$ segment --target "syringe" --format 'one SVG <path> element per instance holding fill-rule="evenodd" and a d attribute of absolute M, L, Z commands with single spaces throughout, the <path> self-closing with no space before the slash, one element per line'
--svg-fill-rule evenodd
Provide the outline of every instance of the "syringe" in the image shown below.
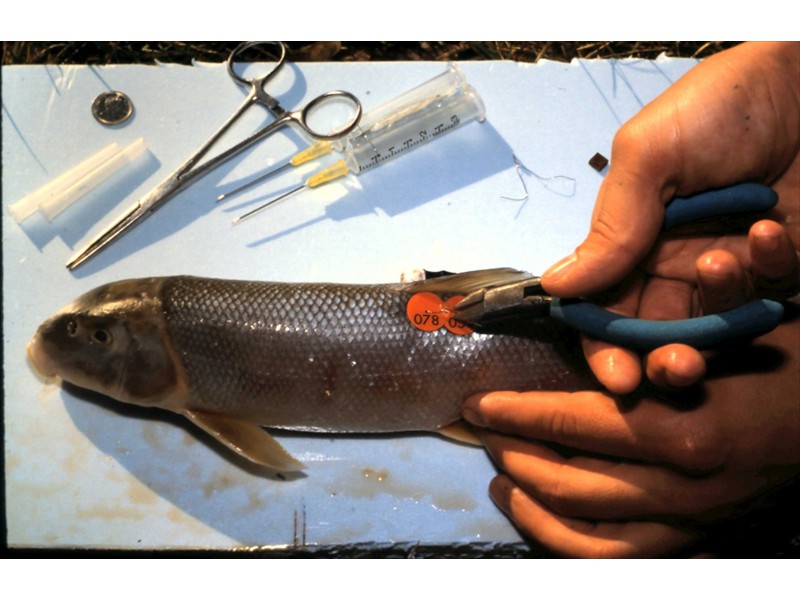
<path fill-rule="evenodd" d="M 247 218 L 285 198 L 308 187 L 317 187 L 351 173 L 357 175 L 422 145 L 473 120 L 483 121 L 485 117 L 485 107 L 479 95 L 456 66 L 450 65 L 447 71 L 394 99 L 366 113 L 354 131 L 342 140 L 317 144 L 295 156 L 292 160 L 273 171 L 221 198 L 226 197 L 274 174 L 279 170 L 294 166 L 336 150 L 344 154 L 344 159 L 310 177 L 304 184 L 278 197 L 235 219 L 235 223 Z M 298 156 L 305 160 L 297 162 Z"/>

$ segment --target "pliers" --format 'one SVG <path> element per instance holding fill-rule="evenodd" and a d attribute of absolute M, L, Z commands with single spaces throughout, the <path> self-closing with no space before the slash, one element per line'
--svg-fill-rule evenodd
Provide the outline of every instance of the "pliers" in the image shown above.
<path fill-rule="evenodd" d="M 782 302 L 766 299 L 757 299 L 734 309 L 717 314 L 682 320 L 664 321 L 651 321 L 621 316 L 592 303 L 577 299 L 562 299 L 546 295 L 538 276 L 525 279 L 478 290 L 469 294 L 455 306 L 455 317 L 479 330 L 517 318 L 550 316 L 583 333 L 630 349 L 648 351 L 670 343 L 681 343 L 700 349 L 712 346 L 729 339 L 750 337 L 768 332 L 778 325 L 785 313 Z M 777 204 L 777 194 L 771 189 L 760 184 L 744 183 L 683 198 L 676 197 L 666 206 L 663 230 L 669 230 L 687 223 L 710 217 L 768 210 Z"/>

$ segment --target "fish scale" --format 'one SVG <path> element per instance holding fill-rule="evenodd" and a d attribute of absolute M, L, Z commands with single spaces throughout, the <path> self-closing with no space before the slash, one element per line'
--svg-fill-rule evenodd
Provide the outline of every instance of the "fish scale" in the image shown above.
<path fill-rule="evenodd" d="M 453 334 L 443 328 L 433 332 L 418 331 L 408 319 L 404 308 L 413 291 L 400 285 L 302 284 L 214 280 L 186 277 L 166 278 L 161 293 L 168 336 L 176 351 L 188 383 L 193 410 L 215 412 L 254 420 L 265 426 L 332 432 L 369 432 L 434 430 L 459 419 L 463 399 L 473 393 L 498 389 L 579 389 L 587 385 L 583 371 L 575 366 L 574 337 L 552 321 L 539 320 L 526 327 L 525 335 Z"/>

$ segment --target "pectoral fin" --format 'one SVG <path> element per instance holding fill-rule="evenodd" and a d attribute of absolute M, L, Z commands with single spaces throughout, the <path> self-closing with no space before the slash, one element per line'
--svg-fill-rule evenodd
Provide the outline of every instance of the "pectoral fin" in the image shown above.
<path fill-rule="evenodd" d="M 262 428 L 255 423 L 222 415 L 193 411 L 183 411 L 184 415 L 195 424 L 232 450 L 251 461 L 279 471 L 296 471 L 303 470 L 306 466 L 292 457 L 277 441 Z"/>
<path fill-rule="evenodd" d="M 483 443 L 464 421 L 460 420 L 450 425 L 440 428 L 436 432 L 450 439 L 467 444 L 482 446 Z"/>

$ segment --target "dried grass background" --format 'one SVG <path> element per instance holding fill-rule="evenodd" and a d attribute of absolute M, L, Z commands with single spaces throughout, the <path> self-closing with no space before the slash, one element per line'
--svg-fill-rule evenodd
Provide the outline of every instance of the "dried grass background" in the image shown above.
<path fill-rule="evenodd" d="M 449 42 L 442 41 L 400 42 L 367 42 L 318 41 L 287 43 L 289 61 L 358 61 L 429 60 L 437 61 L 458 60 L 511 60 L 525 62 L 534 62 L 544 59 L 568 62 L 575 58 L 639 58 L 652 59 L 663 53 L 674 57 L 703 58 L 732 46 L 737 42 L 579 42 L 521 42 L 499 41 Z M 189 64 L 194 60 L 209 62 L 223 62 L 238 42 L 3 42 L 3 64 L 88 64 L 167 63 Z"/>

